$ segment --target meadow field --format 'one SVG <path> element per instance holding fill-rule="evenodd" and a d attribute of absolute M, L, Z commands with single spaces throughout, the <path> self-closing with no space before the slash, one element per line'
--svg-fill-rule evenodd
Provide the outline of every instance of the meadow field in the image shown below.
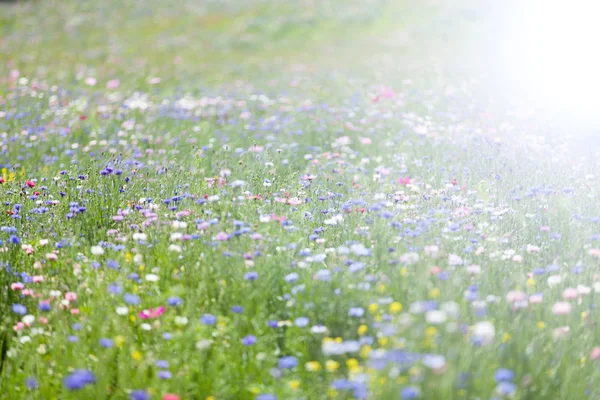
<path fill-rule="evenodd" d="M 386 399 L 600 399 L 600 329 L 595 299 L 600 289 L 600 171 L 596 143 L 577 139 L 577 130 L 565 123 L 556 129 L 551 118 L 492 75 L 499 69 L 494 49 L 482 41 L 493 29 L 490 17 L 499 18 L 487 1 L 302 0 L 298 1 L 39 0 L 0 4 L 0 353 L 0 399 L 200 399 L 205 400 Z"/>

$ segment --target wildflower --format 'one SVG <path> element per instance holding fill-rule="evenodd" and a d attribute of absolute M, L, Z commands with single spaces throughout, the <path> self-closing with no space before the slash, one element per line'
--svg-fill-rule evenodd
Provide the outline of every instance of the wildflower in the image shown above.
<path fill-rule="evenodd" d="M 96 381 L 95 375 L 89 370 L 80 369 L 74 371 L 63 379 L 63 383 L 65 387 L 69 390 L 77 390 L 81 389 L 86 386 L 95 383 Z"/>
<path fill-rule="evenodd" d="M 564 302 L 558 302 L 553 305 L 552 309 L 552 313 L 556 315 L 565 315 L 570 313 L 572 309 L 572 307 L 570 303 Z"/>
<path fill-rule="evenodd" d="M 251 346 L 256 343 L 257 339 L 254 335 L 249 335 L 245 337 L 244 337 L 241 341 L 244 346 Z"/>
<path fill-rule="evenodd" d="M 20 304 L 13 304 L 12 307 L 12 311 L 16 314 L 21 315 L 25 315 L 27 312 L 27 310 L 25 306 Z"/>
<path fill-rule="evenodd" d="M 282 369 L 290 369 L 295 368 L 298 364 L 298 360 L 296 357 L 292 356 L 285 356 L 287 357 L 283 357 L 278 360 L 278 367 Z"/>
<path fill-rule="evenodd" d="M 130 393 L 130 399 L 133 400 L 149 400 L 151 397 L 149 393 L 147 391 L 143 390 L 135 390 Z"/>
<path fill-rule="evenodd" d="M 105 348 L 109 348 L 113 346 L 114 343 L 113 340 L 112 340 L 108 338 L 101 338 L 99 342 L 101 347 Z"/>
<path fill-rule="evenodd" d="M 150 309 L 144 310 L 142 311 L 138 314 L 140 318 L 145 319 L 156 318 L 160 316 L 165 312 L 165 306 L 161 306 L 154 309 Z"/>
<path fill-rule="evenodd" d="M 205 314 L 200 318 L 200 322 L 205 325 L 214 325 L 217 321 L 216 317 L 214 315 L 210 314 Z"/>

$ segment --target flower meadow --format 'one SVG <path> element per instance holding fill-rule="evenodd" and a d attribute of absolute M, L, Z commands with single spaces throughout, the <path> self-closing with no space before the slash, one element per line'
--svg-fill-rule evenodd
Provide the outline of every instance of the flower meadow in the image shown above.
<path fill-rule="evenodd" d="M 331 83 L 340 96 L 323 95 L 323 81 L 302 73 L 251 82 L 241 79 L 209 87 L 172 88 L 160 74 L 97 72 L 92 65 L 78 65 L 72 82 L 39 72 L 27 73 L 11 62 L 0 68 L 0 262 L 0 385 L 6 399 L 257 399 L 599 399 L 600 334 L 595 300 L 600 290 L 600 249 L 599 164 L 594 153 L 572 149 L 568 140 L 543 136 L 545 128 L 519 107 L 497 114 L 475 99 L 470 85 L 446 84 L 445 90 L 428 90 L 405 76 L 388 84 L 345 81 L 342 89 Z"/>

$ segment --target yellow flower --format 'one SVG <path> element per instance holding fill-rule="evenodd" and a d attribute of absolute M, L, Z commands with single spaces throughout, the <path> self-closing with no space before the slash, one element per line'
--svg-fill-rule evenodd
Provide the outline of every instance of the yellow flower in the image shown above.
<path fill-rule="evenodd" d="M 297 380 L 293 380 L 289 382 L 289 384 L 290 388 L 294 389 L 298 389 L 300 386 L 300 382 Z"/>
<path fill-rule="evenodd" d="M 257 387 L 257 386 L 253 386 L 249 388 L 249 389 L 252 394 L 256 394 L 260 393 L 260 388 Z"/>
<path fill-rule="evenodd" d="M 355 358 L 351 358 L 346 361 L 346 364 L 349 370 L 353 370 L 352 369 L 357 367 L 359 364 L 358 360 L 355 359 Z"/>
<path fill-rule="evenodd" d="M 545 327 L 545 323 L 543 321 L 539 321 L 536 326 L 537 326 L 538 329 L 544 329 Z"/>
<path fill-rule="evenodd" d="M 585 311 L 584 310 L 581 314 L 581 318 L 582 320 L 586 320 L 588 315 L 589 314 Z"/>
<path fill-rule="evenodd" d="M 408 275 L 408 271 L 406 267 L 402 267 L 400 271 L 400 274 L 402 277 L 406 277 Z"/>
<path fill-rule="evenodd" d="M 363 324 L 361 325 L 360 325 L 357 331 L 358 335 L 362 336 L 366 333 L 368 329 L 367 325 Z"/>
<path fill-rule="evenodd" d="M 132 261 L 133 257 L 132 253 L 128 252 L 125 255 L 125 260 L 128 264 L 129 263 Z"/>
<path fill-rule="evenodd" d="M 580 360 L 580 362 L 581 364 L 585 364 L 586 360 L 586 357 L 582 357 Z"/>
<path fill-rule="evenodd" d="M 381 337 L 378 339 L 378 343 L 382 346 L 386 346 L 388 343 L 388 338 L 386 337 Z"/>
<path fill-rule="evenodd" d="M 366 345 L 362 347 L 360 353 L 360 357 L 364 359 L 367 358 L 372 350 L 372 347 L 367 345 Z"/>
<path fill-rule="evenodd" d="M 426 327 L 425 333 L 428 338 L 430 338 L 436 335 L 438 331 L 437 328 L 433 327 L 428 327 L 427 329 Z"/>
<path fill-rule="evenodd" d="M 529 278 L 527 281 L 527 285 L 530 286 L 530 287 L 535 285 L 535 280 L 533 278 Z"/>
<path fill-rule="evenodd" d="M 376 313 L 378 309 L 378 305 L 377 303 L 374 303 L 370 304 L 368 308 L 370 313 Z"/>
<path fill-rule="evenodd" d="M 321 370 L 321 366 L 319 362 L 317 361 L 310 361 L 305 364 L 306 369 L 309 371 L 319 371 Z"/>
<path fill-rule="evenodd" d="M 402 304 L 398 302 L 395 302 L 391 303 L 389 308 L 390 312 L 391 313 L 393 314 L 401 312 L 403 308 Z"/>
<path fill-rule="evenodd" d="M 130 321 L 133 322 L 135 322 L 136 321 L 136 317 L 133 315 L 130 316 Z"/>
<path fill-rule="evenodd" d="M 334 360 L 327 360 L 325 364 L 326 368 L 329 372 L 334 372 L 339 369 L 340 365 L 339 362 L 338 362 Z"/>
<path fill-rule="evenodd" d="M 331 388 L 329 388 L 328 393 L 329 397 L 334 398 L 338 397 L 337 396 L 337 391 L 335 389 Z"/>
<path fill-rule="evenodd" d="M 115 337 L 115 343 L 117 347 L 122 347 L 122 346 L 125 342 L 125 337 L 121 335 L 119 335 Z"/>
<path fill-rule="evenodd" d="M 145 270 L 145 266 L 144 265 L 140 265 L 139 268 L 140 271 L 144 271 Z"/>
<path fill-rule="evenodd" d="M 433 288 L 429 293 L 430 298 L 435 299 L 439 297 L 440 295 L 440 290 L 437 288 Z"/>
<path fill-rule="evenodd" d="M 340 337 L 337 337 L 333 340 L 337 343 L 342 343 L 343 341 L 344 340 Z"/>
<path fill-rule="evenodd" d="M 384 284 L 380 283 L 378 286 L 378 290 L 380 293 L 384 293 L 386 288 Z"/>
<path fill-rule="evenodd" d="M 501 339 L 502 343 L 505 343 L 509 341 L 512 337 L 510 333 L 504 333 Z"/>
<path fill-rule="evenodd" d="M 141 360 L 143 356 L 141 352 L 136 350 L 137 351 L 133 351 L 131 355 L 134 360 L 139 361 Z"/>

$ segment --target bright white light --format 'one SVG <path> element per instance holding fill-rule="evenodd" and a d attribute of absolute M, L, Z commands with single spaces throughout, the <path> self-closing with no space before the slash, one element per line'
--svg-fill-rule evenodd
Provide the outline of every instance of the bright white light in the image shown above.
<path fill-rule="evenodd" d="M 517 54 L 523 59 L 517 60 L 521 84 L 537 100 L 550 110 L 566 115 L 576 116 L 590 122 L 600 114 L 600 32 L 600 1 L 592 0 L 524 0 L 519 7 L 520 17 L 514 37 L 514 46 L 518 49 Z"/>

